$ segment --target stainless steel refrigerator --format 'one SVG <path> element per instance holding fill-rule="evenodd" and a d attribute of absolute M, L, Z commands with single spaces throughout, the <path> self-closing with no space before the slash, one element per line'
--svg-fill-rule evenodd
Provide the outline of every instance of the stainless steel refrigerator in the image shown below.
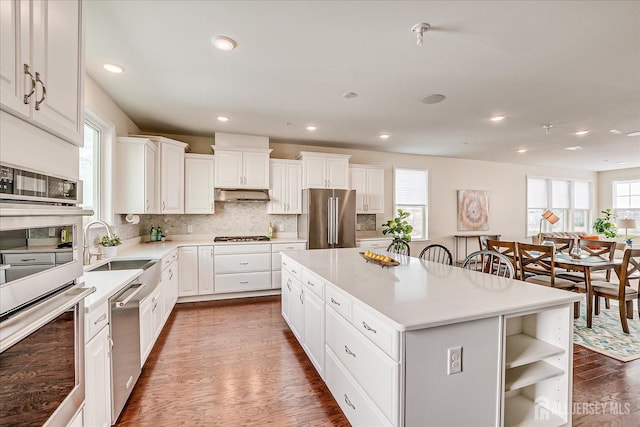
<path fill-rule="evenodd" d="M 346 248 L 356 247 L 356 190 L 312 189 L 304 189 L 302 195 L 302 214 L 298 216 L 298 237 L 307 240 L 307 249 Z"/>

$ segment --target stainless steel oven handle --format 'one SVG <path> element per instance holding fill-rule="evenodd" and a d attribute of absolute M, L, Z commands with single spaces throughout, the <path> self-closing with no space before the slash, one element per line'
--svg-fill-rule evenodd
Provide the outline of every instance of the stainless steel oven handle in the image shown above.
<path fill-rule="evenodd" d="M 145 284 L 135 284 L 130 287 L 115 303 L 115 308 L 121 308 L 125 306 L 132 298 L 146 286 Z"/>

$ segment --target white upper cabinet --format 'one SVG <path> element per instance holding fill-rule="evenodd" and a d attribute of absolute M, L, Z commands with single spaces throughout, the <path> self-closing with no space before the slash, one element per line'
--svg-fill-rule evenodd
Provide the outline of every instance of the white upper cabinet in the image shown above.
<path fill-rule="evenodd" d="M 115 174 L 117 180 L 114 204 L 116 213 L 153 214 L 160 212 L 157 195 L 158 191 L 157 164 L 158 157 L 157 146 L 149 138 L 119 137 L 117 144 L 117 158 Z"/>
<path fill-rule="evenodd" d="M 214 156 L 201 154 L 185 154 L 185 214 L 210 214 L 214 213 Z"/>
<path fill-rule="evenodd" d="M 83 44 L 82 15 L 81 1 L 75 0 L 39 1 L 35 0 L 3 0 L 0 4 L 1 9 L 0 92 L 0 106 L 4 110 L 76 145 L 83 146 L 83 83 L 84 65 L 82 60 Z"/>
<path fill-rule="evenodd" d="M 302 160 L 303 164 L 303 189 L 310 188 L 320 188 L 349 189 L 349 155 L 344 155 L 308 152 L 300 152 L 297 158 Z"/>
<path fill-rule="evenodd" d="M 273 150 L 261 148 L 247 148 L 219 147 L 211 145 L 215 152 L 215 188 L 226 188 L 269 189 L 269 153 Z"/>
<path fill-rule="evenodd" d="M 301 208 L 302 162 L 293 160 L 272 159 L 271 163 L 270 178 L 271 182 L 270 191 L 270 202 L 268 208 L 268 213 L 273 214 L 301 214 Z"/>
<path fill-rule="evenodd" d="M 384 170 L 381 166 L 363 165 L 351 165 L 350 170 L 350 180 L 352 189 L 356 190 L 356 213 L 361 214 L 367 214 L 384 213 Z"/>

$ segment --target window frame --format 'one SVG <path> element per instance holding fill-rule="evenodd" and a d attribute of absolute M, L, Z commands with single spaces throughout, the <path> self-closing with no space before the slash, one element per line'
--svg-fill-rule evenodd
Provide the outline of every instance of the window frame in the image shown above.
<path fill-rule="evenodd" d="M 640 194 L 631 194 L 631 190 L 627 196 L 618 196 L 617 192 L 619 184 L 629 184 L 636 183 L 640 184 L 640 179 L 621 179 L 617 180 L 613 180 L 612 183 L 611 195 L 612 199 L 611 202 L 612 210 L 617 220 L 624 218 L 636 218 L 637 227 L 634 229 L 629 228 L 628 230 L 619 228 L 618 233 L 624 232 L 626 234 L 636 234 L 640 229 L 640 207 L 636 208 L 632 207 L 626 208 L 619 208 L 617 205 L 618 197 L 628 197 L 629 199 L 634 196 L 636 197 L 640 196 Z M 622 216 L 620 212 L 628 212 L 631 211 L 631 215 L 623 214 Z M 629 200 L 629 206 L 631 206 L 631 200 Z"/>
<path fill-rule="evenodd" d="M 423 216 L 422 227 L 424 231 L 421 236 L 411 236 L 411 241 L 425 241 L 429 240 L 429 204 L 430 188 L 429 169 L 419 168 L 399 167 L 393 166 L 393 207 L 392 218 L 396 217 L 398 208 L 409 207 L 423 207 Z M 426 179 L 425 192 L 426 190 L 425 200 L 425 204 L 397 204 L 397 191 L 396 187 L 397 181 L 397 170 L 415 171 L 424 172 Z"/>

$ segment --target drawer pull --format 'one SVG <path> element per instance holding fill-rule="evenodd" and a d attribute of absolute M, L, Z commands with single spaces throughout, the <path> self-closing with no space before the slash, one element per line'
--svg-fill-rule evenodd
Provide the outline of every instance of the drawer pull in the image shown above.
<path fill-rule="evenodd" d="M 345 394 L 344 393 L 344 398 L 347 405 L 351 407 L 351 408 L 355 410 L 356 408 L 349 399 L 347 395 Z"/>
<path fill-rule="evenodd" d="M 342 305 L 332 297 L 331 300 L 332 303 L 338 306 Z"/>
<path fill-rule="evenodd" d="M 22 262 L 35 261 L 36 261 L 36 258 L 24 258 L 26 259 L 21 259 Z"/>
<path fill-rule="evenodd" d="M 285 266 L 288 264 L 284 261 L 282 261 L 282 265 Z"/>
<path fill-rule="evenodd" d="M 369 331 L 374 332 L 372 333 L 377 333 L 377 331 L 369 326 L 364 320 L 362 323 L 364 328 Z"/>
<path fill-rule="evenodd" d="M 315 284 L 309 281 L 307 281 L 307 284 L 313 286 L 315 286 Z"/>
<path fill-rule="evenodd" d="M 296 273 L 295 269 L 290 270 L 293 272 L 291 273 L 297 274 L 297 271 Z"/>
<path fill-rule="evenodd" d="M 94 325 L 96 325 L 101 322 L 105 320 L 107 315 L 106 313 L 103 313 L 99 318 L 94 321 Z"/>
<path fill-rule="evenodd" d="M 248 281 L 240 281 L 240 284 L 247 284 L 250 282 Z"/>
<path fill-rule="evenodd" d="M 293 246 L 289 246 L 284 249 L 288 249 L 291 250 L 295 248 Z"/>
<path fill-rule="evenodd" d="M 243 265 L 247 265 L 250 263 L 248 262 L 241 262 L 238 264 Z"/>
<path fill-rule="evenodd" d="M 356 355 L 356 354 L 351 351 L 346 344 L 344 347 L 345 348 L 345 352 L 349 355 L 354 357 L 355 359 Z"/>

